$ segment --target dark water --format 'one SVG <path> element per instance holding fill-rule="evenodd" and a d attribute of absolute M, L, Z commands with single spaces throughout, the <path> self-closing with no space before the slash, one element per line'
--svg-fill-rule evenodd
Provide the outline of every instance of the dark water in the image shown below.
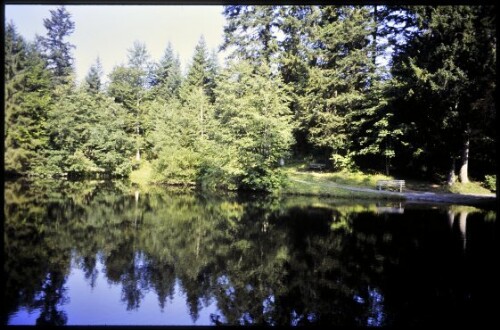
<path fill-rule="evenodd" d="M 223 324 L 369 326 L 409 326 L 498 324 L 499 300 L 498 235 L 495 212 L 468 207 L 391 204 L 380 205 L 316 198 L 220 197 L 168 191 L 161 188 L 137 189 L 123 183 L 61 182 L 5 183 L 4 262 L 2 324 L 113 325 L 208 325 Z"/>

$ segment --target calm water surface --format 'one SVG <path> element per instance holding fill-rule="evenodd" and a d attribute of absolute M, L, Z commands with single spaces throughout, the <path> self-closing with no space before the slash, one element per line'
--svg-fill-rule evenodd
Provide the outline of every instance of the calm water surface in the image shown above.
<path fill-rule="evenodd" d="M 461 206 L 362 202 L 300 197 L 212 196 L 169 191 L 162 188 L 135 188 L 126 183 L 53 181 L 28 183 L 18 181 L 5 183 L 4 262 L 2 324 L 113 325 L 248 325 L 414 326 L 498 324 L 499 273 L 498 228 L 495 211 Z"/>

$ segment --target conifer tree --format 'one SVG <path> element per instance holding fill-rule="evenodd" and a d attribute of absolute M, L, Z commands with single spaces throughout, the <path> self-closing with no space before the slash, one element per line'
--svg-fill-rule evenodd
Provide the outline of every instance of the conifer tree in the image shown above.
<path fill-rule="evenodd" d="M 278 41 L 276 33 L 279 25 L 279 14 L 276 6 L 242 5 L 229 5 L 224 8 L 224 13 L 227 23 L 224 29 L 224 42 L 220 49 L 227 49 L 231 51 L 230 58 L 237 59 L 247 60 L 255 66 L 258 66 L 263 63 L 272 63 L 274 55 L 278 52 Z"/>
<path fill-rule="evenodd" d="M 42 59 L 40 51 L 35 44 L 25 42 L 23 37 L 18 34 L 14 25 L 10 22 L 5 29 L 5 83 L 4 88 L 5 115 L 4 164 L 6 172 L 21 174 L 33 173 L 35 167 L 44 160 L 40 152 L 47 146 L 47 134 L 46 130 L 47 112 L 51 103 L 50 72 L 46 70 L 46 61 Z"/>
<path fill-rule="evenodd" d="M 282 178 L 280 170 L 280 160 L 286 157 L 290 146 L 293 142 L 291 116 L 288 106 L 288 98 L 284 90 L 284 85 L 279 77 L 273 77 L 269 66 L 265 64 L 256 68 L 244 60 L 233 64 L 220 75 L 216 92 L 216 116 L 220 123 L 220 140 L 222 145 L 233 148 L 235 161 L 228 167 L 237 180 L 239 188 L 255 190 L 272 191 L 278 189 L 282 183 Z"/>
<path fill-rule="evenodd" d="M 370 28 L 369 10 L 365 7 L 340 6 L 329 6 L 321 8 L 321 16 L 314 30 L 315 39 L 314 54 L 315 62 L 309 72 L 309 79 L 306 90 L 306 94 L 302 100 L 304 108 L 309 109 L 305 119 L 309 127 L 309 139 L 315 145 L 329 150 L 334 168 L 339 169 L 353 167 L 356 151 L 352 143 L 358 125 L 352 125 L 355 115 L 366 107 L 373 83 L 374 64 L 371 57 L 369 40 L 372 32 Z"/>
<path fill-rule="evenodd" d="M 103 70 L 101 62 L 99 57 L 98 56 L 95 62 L 90 68 L 88 73 L 86 77 L 85 76 L 86 89 L 88 92 L 96 94 L 102 91 L 102 83 L 101 79 L 102 79 Z"/>
<path fill-rule="evenodd" d="M 395 81 L 391 84 L 398 87 L 393 91 L 397 119 L 404 124 L 407 149 L 413 153 L 408 157 L 438 173 L 448 173 L 448 183 L 453 184 L 457 167 L 459 167 L 459 181 L 468 182 L 468 165 L 470 154 L 475 153 L 475 149 L 494 140 L 492 126 L 495 116 L 493 91 L 496 83 L 496 32 L 495 22 L 496 16 L 492 6 L 422 6 L 406 8 L 411 13 L 408 17 L 416 17 L 411 22 L 417 32 L 404 44 L 398 47 L 392 70 Z M 489 148 L 489 158 L 493 160 L 494 148 Z"/>
<path fill-rule="evenodd" d="M 168 100 L 173 97 L 177 97 L 182 80 L 182 76 L 179 57 L 175 56 L 173 48 L 170 42 L 169 42 L 162 58 L 154 70 L 152 82 L 152 93 L 156 96 Z"/>
<path fill-rule="evenodd" d="M 73 63 L 74 59 L 71 50 L 76 47 L 64 39 L 68 37 L 75 31 L 75 24 L 71 19 L 71 15 L 63 5 L 55 10 L 50 10 L 51 17 L 43 20 L 44 27 L 47 29 L 47 33 L 45 37 L 38 37 L 44 51 L 44 55 L 48 63 L 48 67 L 51 71 L 53 75 L 52 81 L 54 86 L 70 83 L 73 72 Z"/>
<path fill-rule="evenodd" d="M 181 99 L 185 100 L 187 95 L 189 95 L 194 88 L 201 87 L 205 93 L 213 102 L 213 90 L 215 86 L 215 77 L 217 73 L 217 63 L 214 54 L 210 55 L 208 51 L 204 37 L 201 36 L 197 45 L 196 45 L 192 61 L 188 69 L 187 75 L 183 82 L 180 93 Z"/>

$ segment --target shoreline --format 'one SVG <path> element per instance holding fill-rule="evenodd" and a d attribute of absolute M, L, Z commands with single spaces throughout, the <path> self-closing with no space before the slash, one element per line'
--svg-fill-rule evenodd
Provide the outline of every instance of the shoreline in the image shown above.
<path fill-rule="evenodd" d="M 396 192 L 366 188 L 352 186 L 334 183 L 317 183 L 294 179 L 289 180 L 314 186 L 319 186 L 345 190 L 355 193 L 360 193 L 359 199 L 372 199 L 372 198 L 366 198 L 367 194 L 373 194 L 373 200 L 374 199 L 387 200 L 397 200 L 409 202 L 426 202 L 450 204 L 455 204 L 475 206 L 494 206 L 497 202 L 497 198 L 496 194 L 482 195 L 463 194 L 441 193 L 413 191 L 409 192 Z M 295 195 L 324 196 L 330 196 L 326 193 L 289 193 L 285 192 L 284 194 Z M 335 194 L 331 194 L 330 197 L 345 198 L 350 198 L 355 196 L 335 196 Z"/>
<path fill-rule="evenodd" d="M 465 194 L 441 193 L 418 191 L 398 192 L 361 187 L 334 183 L 335 182 L 322 183 L 306 181 L 292 178 L 289 178 L 290 181 L 317 187 L 326 188 L 331 188 L 333 192 L 323 191 L 308 191 L 304 192 L 296 191 L 290 191 L 285 188 L 279 194 L 285 196 L 297 196 L 326 197 L 342 199 L 346 200 L 355 199 L 371 201 L 375 200 L 386 201 L 415 202 L 464 205 L 488 207 L 494 208 L 498 202 L 496 194 Z M 150 185 L 158 187 L 173 188 L 179 190 L 189 191 L 193 192 L 198 190 L 195 185 L 156 183 L 146 183 L 146 185 Z M 10 177 L 4 177 L 4 182 L 21 180 L 32 181 L 36 181 L 38 178 L 28 177 Z M 67 178 L 44 178 L 41 180 L 73 181 Z M 134 182 L 129 179 L 118 179 L 119 181 L 124 180 L 128 181 L 133 185 L 142 185 L 138 182 Z M 100 179 L 94 181 L 114 181 L 117 179 Z M 347 194 L 340 194 L 335 192 L 335 189 L 347 192 Z M 76 181 L 93 181 L 95 180 L 81 179 Z M 236 193 L 236 191 L 227 191 Z"/>

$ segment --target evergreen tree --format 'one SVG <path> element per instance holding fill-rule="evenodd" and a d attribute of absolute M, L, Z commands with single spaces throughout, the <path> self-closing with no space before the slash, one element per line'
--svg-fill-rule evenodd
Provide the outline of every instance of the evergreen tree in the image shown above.
<path fill-rule="evenodd" d="M 101 79 L 103 72 L 102 65 L 100 61 L 99 57 L 98 57 L 95 62 L 90 68 L 88 73 L 86 77 L 85 76 L 86 90 L 90 93 L 98 93 L 102 91 L 102 84 Z"/>
<path fill-rule="evenodd" d="M 53 72 L 53 85 L 55 86 L 68 83 L 71 81 L 70 77 L 73 73 L 73 57 L 70 50 L 75 47 L 65 39 L 74 32 L 75 26 L 74 22 L 71 19 L 71 15 L 63 5 L 55 10 L 50 11 L 51 17 L 43 21 L 44 26 L 47 30 L 47 34 L 46 37 L 38 37 L 43 47 L 44 53 L 48 63 L 48 68 Z"/>
<path fill-rule="evenodd" d="M 216 87 L 216 81 L 217 75 L 219 71 L 219 66 L 217 56 L 217 52 L 214 50 L 212 50 L 209 55 L 207 61 L 207 68 L 206 66 L 207 75 L 204 89 L 212 104 L 215 100 L 215 95 L 214 91 Z"/>
<path fill-rule="evenodd" d="M 313 48 L 312 27 L 315 23 L 319 12 L 317 6 L 279 6 L 279 17 L 283 17 L 279 28 L 284 37 L 278 43 L 279 47 L 279 51 L 277 60 L 280 72 L 286 85 L 291 97 L 290 108 L 294 116 L 295 127 L 294 134 L 296 142 L 294 149 L 296 155 L 304 155 L 310 152 L 313 148 L 308 138 L 308 126 L 305 120 L 307 110 L 301 100 L 305 95 L 309 79 L 309 69 L 312 62 Z"/>
<path fill-rule="evenodd" d="M 280 19 L 278 10 L 276 6 L 231 5 L 224 7 L 224 14 L 227 23 L 224 29 L 224 42 L 220 49 L 228 49 L 232 51 L 229 58 L 248 60 L 255 66 L 265 63 L 272 63 L 273 58 L 278 50 L 277 33 Z"/>
<path fill-rule="evenodd" d="M 143 87 L 143 77 L 141 70 L 120 65 L 114 68 L 110 74 L 110 80 L 107 91 L 109 96 L 113 97 L 115 102 L 122 105 L 127 111 L 126 121 L 125 124 L 127 133 L 133 136 L 135 136 L 137 148 L 136 153 L 136 159 L 140 161 L 140 150 L 142 146 L 142 140 L 141 125 L 143 114 L 144 101 L 147 95 L 146 91 Z"/>
<path fill-rule="evenodd" d="M 170 183 L 181 184 L 192 184 L 199 181 L 200 161 L 210 158 L 212 153 L 217 151 L 207 149 L 208 140 L 213 140 L 214 120 L 213 107 L 201 87 L 191 88 L 190 94 L 185 95 L 185 100 L 181 103 L 176 97 L 165 102 L 157 101 L 152 102 L 148 105 L 156 110 L 150 112 L 152 126 L 146 138 L 152 147 L 153 166 L 157 180 Z"/>
<path fill-rule="evenodd" d="M 159 97 L 167 100 L 173 97 L 177 97 L 182 80 L 182 76 L 179 57 L 174 55 L 174 52 L 171 43 L 168 43 L 168 45 L 161 60 L 154 70 L 152 83 L 153 89 L 152 93 L 153 93 L 155 97 Z"/>
<path fill-rule="evenodd" d="M 453 184 L 455 175 L 455 163 L 459 164 L 459 177 L 462 182 L 468 182 L 468 163 L 471 150 L 490 141 L 494 141 L 492 125 L 495 117 L 493 91 L 495 87 L 496 47 L 495 21 L 496 17 L 492 6 L 440 6 L 434 7 L 409 7 L 415 17 L 417 31 L 407 43 L 399 47 L 392 71 L 394 78 L 393 85 L 399 88 L 392 93 L 398 95 L 394 102 L 398 108 L 397 116 L 399 121 L 405 124 L 405 138 L 412 152 L 409 157 L 439 173 L 448 172 L 448 183 Z M 490 159 L 494 148 L 488 151 Z"/>
<path fill-rule="evenodd" d="M 118 176 L 126 176 L 131 170 L 131 161 L 134 151 L 134 138 L 126 132 L 127 111 L 108 97 L 101 93 L 87 93 L 84 88 L 72 92 L 68 87 L 54 105 L 48 115 L 48 128 L 50 135 L 50 148 L 45 154 L 47 160 L 42 170 L 47 174 L 58 175 L 65 173 L 74 176 L 84 176 L 100 174 Z"/>
<path fill-rule="evenodd" d="M 117 102 L 123 105 L 128 111 L 128 115 L 126 123 L 127 131 L 135 137 L 136 143 L 136 160 L 141 161 L 141 150 L 145 149 L 144 140 L 144 131 L 147 126 L 146 120 L 149 116 L 146 112 L 147 108 L 145 102 L 150 98 L 150 94 L 149 90 L 151 78 L 151 67 L 150 56 L 144 44 L 135 41 L 133 47 L 128 50 L 128 66 L 121 65 L 114 68 L 110 75 L 110 82 L 108 88 L 108 94 Z"/>
<path fill-rule="evenodd" d="M 134 68 L 127 67 L 123 65 L 115 66 L 109 75 L 109 82 L 107 90 L 108 95 L 114 98 L 115 102 L 122 104 L 127 109 L 135 114 L 137 111 L 137 106 L 143 99 L 145 95 L 145 91 L 142 87 L 142 79 L 141 72 Z"/>
<path fill-rule="evenodd" d="M 357 125 L 352 124 L 356 114 L 363 111 L 368 105 L 368 97 L 373 84 L 374 64 L 370 55 L 370 38 L 371 34 L 369 14 L 368 8 L 347 6 L 337 7 L 329 6 L 321 9 L 321 17 L 314 29 L 316 42 L 314 50 L 316 62 L 309 72 L 309 78 L 306 94 L 302 100 L 304 108 L 309 109 L 305 119 L 309 127 L 309 138 L 314 145 L 330 151 L 334 168 L 339 169 L 353 167 L 356 151 L 353 145 L 353 139 L 357 132 Z"/>
<path fill-rule="evenodd" d="M 40 51 L 35 44 L 26 43 L 22 37 L 18 34 L 13 24 L 8 24 L 5 33 L 5 83 L 4 87 L 5 117 L 5 134 L 4 145 L 5 149 L 4 160 L 5 171 L 13 173 L 24 174 L 32 173 L 37 164 L 44 160 L 40 153 L 46 147 L 47 141 L 46 123 L 47 119 L 47 112 L 51 104 L 50 91 L 50 74 L 45 68 L 47 63 L 42 59 Z"/>
<path fill-rule="evenodd" d="M 201 36 L 199 41 L 195 48 L 193 58 L 185 79 L 183 82 L 180 93 L 181 99 L 185 100 L 188 95 L 195 89 L 199 87 L 203 88 L 205 94 L 213 100 L 213 89 L 215 86 L 215 77 L 217 73 L 217 63 L 214 57 L 214 55 L 210 56 L 207 49 L 205 40 L 203 36 Z"/>
<path fill-rule="evenodd" d="M 280 187 L 282 178 L 279 166 L 280 160 L 286 156 L 293 141 L 292 132 L 291 116 L 288 106 L 288 99 L 285 92 L 283 82 L 277 77 L 272 76 L 269 66 L 265 64 L 257 68 L 244 61 L 234 64 L 221 73 L 216 91 L 216 116 L 221 124 L 219 130 L 221 145 L 234 149 L 235 162 L 228 167 L 237 180 L 239 188 L 255 190 L 272 191 Z"/>
<path fill-rule="evenodd" d="M 135 41 L 132 48 L 128 49 L 128 67 L 136 70 L 140 75 L 142 81 L 141 83 L 143 88 L 147 89 L 150 87 L 150 83 L 152 79 L 152 64 L 150 56 L 144 43 L 139 42 Z"/>
<path fill-rule="evenodd" d="M 5 38 L 4 51 L 5 56 L 4 61 L 5 78 L 6 82 L 11 80 L 21 71 L 22 71 L 26 64 L 26 51 L 27 45 L 24 39 L 17 31 L 15 24 L 11 21 L 6 25 L 4 37 Z"/>

